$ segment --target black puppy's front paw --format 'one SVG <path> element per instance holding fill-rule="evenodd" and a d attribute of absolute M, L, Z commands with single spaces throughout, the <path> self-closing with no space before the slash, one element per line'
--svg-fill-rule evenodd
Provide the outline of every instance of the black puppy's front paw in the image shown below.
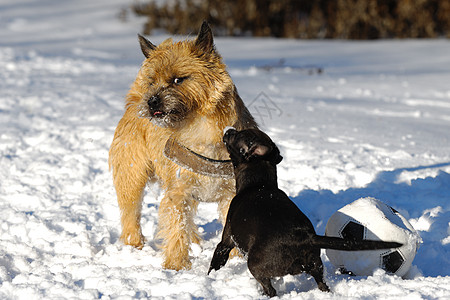
<path fill-rule="evenodd" d="M 209 275 L 212 270 L 214 270 L 216 271 L 220 269 L 225 264 L 227 260 L 222 258 L 220 258 L 216 256 L 214 256 L 210 264 L 210 266 L 207 274 Z"/>
<path fill-rule="evenodd" d="M 226 246 L 224 243 L 220 242 L 217 246 L 210 264 L 210 267 L 208 271 L 208 275 L 213 269 L 217 271 L 218 270 L 223 266 L 225 265 L 228 259 L 230 251 L 232 250 L 232 247 Z"/>
<path fill-rule="evenodd" d="M 217 271 L 220 267 L 219 268 L 215 267 L 212 265 L 211 264 L 207 273 L 208 276 L 212 270 L 213 270 Z"/>

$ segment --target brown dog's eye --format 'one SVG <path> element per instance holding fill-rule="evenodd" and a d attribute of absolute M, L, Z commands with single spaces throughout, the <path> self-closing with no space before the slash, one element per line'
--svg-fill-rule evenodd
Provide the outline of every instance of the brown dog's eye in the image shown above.
<path fill-rule="evenodd" d="M 181 84 L 187 77 L 178 77 L 173 79 L 173 83 L 177 85 Z"/>

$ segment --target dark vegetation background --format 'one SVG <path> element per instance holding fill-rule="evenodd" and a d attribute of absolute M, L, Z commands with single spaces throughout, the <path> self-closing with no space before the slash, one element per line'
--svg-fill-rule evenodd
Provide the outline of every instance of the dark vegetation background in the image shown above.
<path fill-rule="evenodd" d="M 133 3 L 132 9 L 137 15 L 146 17 L 146 22 L 143 29 L 143 34 L 149 34 L 155 29 L 162 29 L 171 34 L 189 34 L 197 31 L 203 19 L 208 20 L 213 27 L 216 35 L 240 36 L 244 35 L 315 39 L 335 39 L 425 38 L 444 37 L 450 38 L 450 0 L 269 0 L 171 0 L 167 1 L 155 0 L 146 0 Z"/>

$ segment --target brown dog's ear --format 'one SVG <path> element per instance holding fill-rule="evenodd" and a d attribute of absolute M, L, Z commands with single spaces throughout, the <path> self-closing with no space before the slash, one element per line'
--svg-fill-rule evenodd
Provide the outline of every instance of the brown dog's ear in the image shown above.
<path fill-rule="evenodd" d="M 140 45 L 142 52 L 146 58 L 149 58 L 151 54 L 152 51 L 156 49 L 156 48 L 157 47 L 144 37 L 142 35 L 138 34 L 138 37 Z"/>
<path fill-rule="evenodd" d="M 203 21 L 202 25 L 196 40 L 195 42 L 195 46 L 202 50 L 206 53 L 210 53 L 214 51 L 214 46 L 212 30 L 211 29 L 207 22 L 208 21 Z"/>

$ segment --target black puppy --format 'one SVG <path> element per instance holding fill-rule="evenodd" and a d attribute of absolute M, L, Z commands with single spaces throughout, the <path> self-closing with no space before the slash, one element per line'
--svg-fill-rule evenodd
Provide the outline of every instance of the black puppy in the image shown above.
<path fill-rule="evenodd" d="M 239 132 L 230 128 L 224 135 L 223 140 L 227 147 L 234 167 L 237 193 L 230 205 L 221 241 L 216 247 L 208 273 L 212 270 L 218 270 L 227 262 L 230 252 L 235 246 L 248 256 L 248 268 L 257 281 L 262 285 L 265 294 L 272 297 L 277 294 L 271 283 L 271 278 L 289 274 L 293 275 L 306 272 L 313 276 L 321 291 L 330 291 L 323 279 L 323 266 L 320 256 L 320 248 L 327 248 L 341 250 L 368 250 L 401 247 L 400 243 L 390 242 L 345 240 L 340 238 L 320 236 L 316 235 L 313 225 L 309 220 L 277 185 L 276 165 L 283 159 L 277 147 L 265 133 L 255 129 L 248 129 Z"/>

